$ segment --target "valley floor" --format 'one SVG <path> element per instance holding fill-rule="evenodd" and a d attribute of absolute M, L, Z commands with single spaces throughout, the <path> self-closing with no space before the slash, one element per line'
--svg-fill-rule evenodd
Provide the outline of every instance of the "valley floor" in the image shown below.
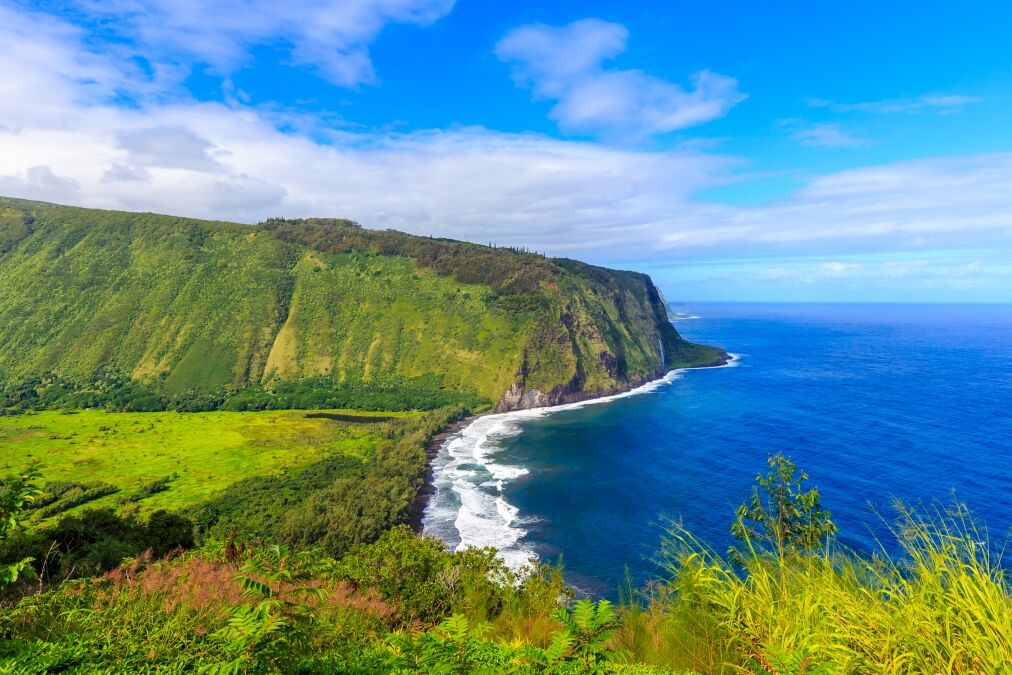
<path fill-rule="evenodd" d="M 9 472 L 38 461 L 42 484 L 106 485 L 114 491 L 66 510 L 72 513 L 84 508 L 116 507 L 125 497 L 148 484 L 164 480 L 164 489 L 134 502 L 144 513 L 160 509 L 180 509 L 195 505 L 246 477 L 277 475 L 339 454 L 359 462 L 369 460 L 388 420 L 417 418 L 413 413 L 367 413 L 352 411 L 287 411 L 186 413 L 168 412 L 127 413 L 87 410 L 31 412 L 0 417 L 0 444 L 3 448 L 2 472 Z"/>

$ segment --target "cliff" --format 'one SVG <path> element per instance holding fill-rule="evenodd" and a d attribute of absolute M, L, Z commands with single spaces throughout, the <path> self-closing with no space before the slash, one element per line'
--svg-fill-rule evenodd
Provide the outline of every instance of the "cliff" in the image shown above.
<path fill-rule="evenodd" d="M 676 367 L 710 364 L 726 358 L 722 351 L 685 342 L 668 321 L 663 301 L 648 277 L 520 251 L 363 228 L 339 219 L 273 220 L 253 226 L 152 214 L 95 210 L 0 198 L 0 384 L 10 384 L 51 372 L 73 380 L 112 368 L 164 394 L 259 388 L 270 391 L 288 383 L 313 382 L 315 386 L 371 385 L 395 388 L 422 381 L 449 394 L 483 400 L 501 410 L 565 402 L 627 388 Z"/>

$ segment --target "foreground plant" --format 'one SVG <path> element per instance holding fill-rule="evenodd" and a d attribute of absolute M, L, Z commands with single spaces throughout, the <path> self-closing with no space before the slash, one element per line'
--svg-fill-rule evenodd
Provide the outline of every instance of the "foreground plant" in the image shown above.
<path fill-rule="evenodd" d="M 225 662 L 206 666 L 202 672 L 218 675 L 237 673 L 286 670 L 308 653 L 311 642 L 310 632 L 316 619 L 317 605 L 328 597 L 326 589 L 308 583 L 327 565 L 313 552 L 290 553 L 286 547 L 276 545 L 265 548 L 243 565 L 235 580 L 244 590 L 245 598 L 254 602 L 235 605 L 226 626 L 211 636 L 221 643 L 227 653 L 237 655 Z"/>
<path fill-rule="evenodd" d="M 920 673 L 985 674 L 1007 672 L 1012 659 L 1012 600 L 1007 575 L 987 538 L 961 509 L 939 510 L 929 515 L 903 508 L 895 531 L 903 554 L 865 556 L 837 547 L 815 555 L 786 552 L 784 556 L 766 555 L 753 548 L 731 561 L 675 526 L 663 541 L 661 560 L 667 575 L 624 609 L 621 642 L 630 649 L 633 659 L 708 672 L 734 672 L 784 675 L 823 673 Z"/>
<path fill-rule="evenodd" d="M 732 559 L 741 562 L 750 554 L 759 556 L 774 555 L 782 560 L 786 555 L 811 553 L 824 545 L 839 530 L 832 521 L 830 512 L 822 506 L 819 488 L 804 489 L 804 484 L 809 478 L 808 474 L 798 469 L 795 463 L 779 452 L 768 459 L 769 473 L 757 476 L 750 500 L 739 507 L 731 527 L 732 534 L 749 551 L 745 552 L 735 548 L 729 550 Z"/>
<path fill-rule="evenodd" d="M 27 506 L 33 502 L 42 492 L 34 482 L 41 475 L 35 466 L 31 466 L 19 474 L 0 479 L 0 543 L 4 542 L 19 527 Z M 30 565 L 35 558 L 29 556 L 4 564 L 0 564 L 0 591 L 18 580 L 26 571 L 32 572 Z"/>

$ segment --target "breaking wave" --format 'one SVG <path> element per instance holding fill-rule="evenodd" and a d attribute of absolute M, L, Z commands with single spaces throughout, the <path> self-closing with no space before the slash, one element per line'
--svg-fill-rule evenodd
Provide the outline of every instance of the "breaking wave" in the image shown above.
<path fill-rule="evenodd" d="M 508 483 L 530 473 L 526 467 L 505 464 L 495 459 L 503 449 L 502 441 L 521 433 L 524 422 L 560 411 L 601 404 L 627 397 L 650 393 L 679 379 L 686 370 L 672 370 L 663 377 L 623 393 L 556 406 L 484 415 L 445 440 L 432 464 L 434 491 L 426 507 L 422 521 L 425 534 L 439 538 L 456 551 L 471 547 L 494 547 L 510 569 L 518 570 L 538 556 L 531 547 L 525 544 L 526 526 L 536 521 L 536 516 L 520 514 L 518 509 L 505 499 L 504 488 Z M 732 354 L 728 366 L 736 365 L 738 357 Z"/>

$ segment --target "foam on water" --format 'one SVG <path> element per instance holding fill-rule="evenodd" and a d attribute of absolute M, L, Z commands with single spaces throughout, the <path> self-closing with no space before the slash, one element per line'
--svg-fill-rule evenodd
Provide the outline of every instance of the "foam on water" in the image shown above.
<path fill-rule="evenodd" d="M 523 540 L 528 531 L 523 526 L 532 522 L 519 514 L 519 510 L 505 499 L 504 488 L 508 483 L 529 473 L 525 467 L 507 465 L 494 460 L 502 449 L 501 440 L 520 434 L 524 421 L 564 410 L 570 410 L 652 392 L 678 379 L 686 371 L 673 369 L 663 377 L 626 392 L 604 397 L 546 408 L 539 408 L 481 416 L 444 442 L 432 464 L 435 491 L 427 504 L 423 517 L 424 533 L 441 539 L 456 550 L 472 547 L 494 547 L 507 565 L 516 571 L 538 556 Z M 732 354 L 728 366 L 737 365 L 739 356 Z"/>

